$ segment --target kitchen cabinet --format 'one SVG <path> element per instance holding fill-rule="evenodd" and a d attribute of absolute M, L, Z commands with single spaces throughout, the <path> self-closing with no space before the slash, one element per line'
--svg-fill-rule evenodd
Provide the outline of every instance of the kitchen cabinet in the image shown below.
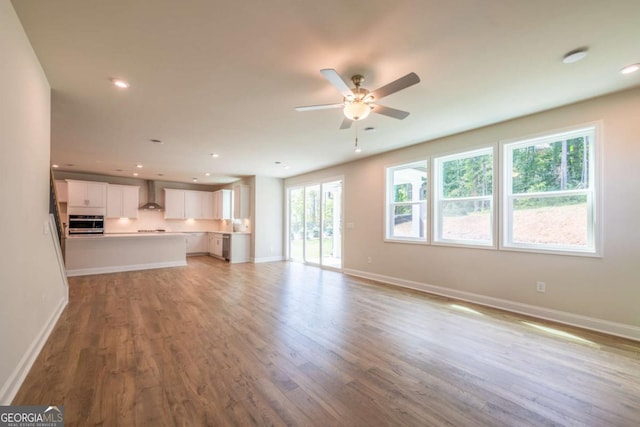
<path fill-rule="evenodd" d="M 209 251 L 210 255 L 218 257 L 222 257 L 223 245 L 223 234 L 219 233 L 209 233 Z"/>
<path fill-rule="evenodd" d="M 202 219 L 214 219 L 215 215 L 214 214 L 214 192 L 202 192 L 201 197 L 202 201 L 201 202 Z"/>
<path fill-rule="evenodd" d="M 164 189 L 165 193 L 165 202 L 164 206 L 165 208 L 164 219 L 185 219 L 185 190 L 169 189 Z"/>
<path fill-rule="evenodd" d="M 233 233 L 213 232 L 209 234 L 209 255 L 219 258 L 223 257 L 224 235 L 230 235 L 230 245 L 228 257 L 228 261 L 231 263 L 244 263 L 250 261 L 250 234 L 240 233 Z"/>
<path fill-rule="evenodd" d="M 233 187 L 233 218 L 238 219 L 244 219 L 250 217 L 250 187 L 246 185 L 237 185 Z"/>
<path fill-rule="evenodd" d="M 185 217 L 193 219 L 202 219 L 202 197 L 201 192 L 197 191 L 191 191 L 185 190 Z"/>
<path fill-rule="evenodd" d="M 223 219 L 221 220 L 231 219 L 232 215 L 232 190 L 226 189 L 221 190 L 213 192 L 213 219 Z"/>
<path fill-rule="evenodd" d="M 235 233 L 231 235 L 230 259 L 230 263 L 244 263 L 250 261 L 250 234 L 235 234 Z"/>
<path fill-rule="evenodd" d="M 214 219 L 214 193 L 209 192 L 173 189 L 165 189 L 165 219 Z"/>
<path fill-rule="evenodd" d="M 98 182 L 67 180 L 67 187 L 68 199 L 67 203 L 69 207 L 79 207 L 102 208 L 106 207 L 106 195 L 107 183 Z"/>
<path fill-rule="evenodd" d="M 119 185 L 108 184 L 107 191 L 106 216 L 108 218 L 138 218 L 139 198 L 139 187 L 135 186 Z"/>
<path fill-rule="evenodd" d="M 208 244 L 207 233 L 203 232 L 197 232 L 193 233 L 187 233 L 187 254 L 206 254 L 208 251 Z"/>

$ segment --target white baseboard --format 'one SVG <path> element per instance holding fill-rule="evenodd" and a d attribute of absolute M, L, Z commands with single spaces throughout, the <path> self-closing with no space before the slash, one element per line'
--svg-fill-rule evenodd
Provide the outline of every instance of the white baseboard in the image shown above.
<path fill-rule="evenodd" d="M 284 260 L 284 257 L 281 255 L 277 256 L 267 257 L 253 258 L 252 257 L 251 262 L 256 263 L 275 262 Z"/>
<path fill-rule="evenodd" d="M 67 270 L 67 277 L 90 275 L 131 271 L 152 269 L 172 267 L 185 266 L 187 265 L 186 261 L 173 261 L 171 262 L 167 262 L 143 264 L 116 266 L 92 268 L 81 269 Z"/>
<path fill-rule="evenodd" d="M 604 333 L 633 340 L 640 341 L 640 327 L 633 326 L 561 311 L 477 294 L 427 284 L 353 269 L 344 269 L 344 274 L 360 277 L 415 290 L 474 303 L 534 317 Z"/>
<path fill-rule="evenodd" d="M 47 340 L 59 318 L 67 304 L 68 299 L 63 296 L 58 303 L 56 308 L 37 336 L 35 338 L 18 364 L 0 390 L 0 405 L 10 405 L 31 368 Z"/>

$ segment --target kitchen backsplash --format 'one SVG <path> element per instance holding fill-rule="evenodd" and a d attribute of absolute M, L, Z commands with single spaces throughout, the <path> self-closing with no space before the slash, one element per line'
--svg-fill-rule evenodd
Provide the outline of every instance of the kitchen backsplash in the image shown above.
<path fill-rule="evenodd" d="M 139 230 L 154 230 L 161 229 L 170 232 L 226 231 L 230 232 L 234 231 L 233 220 L 195 220 L 191 219 L 183 220 L 168 220 L 164 219 L 163 212 L 159 211 L 138 210 L 138 219 L 129 219 L 125 218 L 115 219 L 105 219 L 105 233 L 112 233 L 135 232 Z M 250 232 L 250 224 L 249 220 L 243 220 L 239 227 L 243 231 Z"/>

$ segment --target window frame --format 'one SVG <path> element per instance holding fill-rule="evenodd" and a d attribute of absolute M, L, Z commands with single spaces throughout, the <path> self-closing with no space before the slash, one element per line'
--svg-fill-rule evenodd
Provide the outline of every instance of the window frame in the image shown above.
<path fill-rule="evenodd" d="M 500 186 L 501 216 L 499 223 L 501 228 L 500 244 L 499 249 L 507 251 L 528 252 L 548 254 L 594 257 L 602 257 L 601 231 L 601 211 L 600 202 L 602 198 L 600 181 L 601 173 L 600 168 L 602 163 L 601 122 L 593 122 L 586 124 L 559 129 L 525 137 L 509 139 L 500 142 L 500 174 L 502 181 Z M 589 159 L 588 178 L 589 188 L 585 189 L 559 190 L 543 192 L 513 194 L 513 179 L 512 174 L 514 150 L 536 144 L 550 143 L 573 138 L 588 135 L 592 137 L 589 144 Z M 583 249 L 577 246 L 566 245 L 513 242 L 513 204 L 516 200 L 528 198 L 542 198 L 580 196 L 586 196 L 587 202 L 587 239 L 590 244 Z"/>
<path fill-rule="evenodd" d="M 384 215 L 385 221 L 383 241 L 388 242 L 396 242 L 418 244 L 428 244 L 430 237 L 430 195 L 432 190 L 430 176 L 430 163 L 428 158 L 423 158 L 417 161 L 403 162 L 385 167 L 385 211 Z M 408 169 L 417 166 L 424 167 L 427 182 L 425 199 L 411 202 L 394 202 L 394 187 L 393 174 L 395 170 Z M 396 206 L 420 205 L 424 205 L 424 237 L 395 236 L 392 234 L 393 228 L 394 211 Z"/>
<path fill-rule="evenodd" d="M 496 148 L 496 144 L 490 144 L 477 147 L 470 147 L 462 151 L 437 156 L 433 156 L 433 175 L 432 179 L 433 183 L 432 200 L 432 245 L 447 246 L 466 247 L 496 250 L 498 240 L 496 234 L 497 213 L 496 204 L 497 191 L 499 187 L 498 182 Z M 489 153 L 492 157 L 492 180 L 491 195 L 485 196 L 481 196 L 459 197 L 455 198 L 449 197 L 444 197 L 444 193 L 443 164 L 448 161 L 452 161 L 481 156 Z M 489 231 L 491 236 L 490 242 L 485 242 L 466 239 L 448 239 L 442 237 L 442 205 L 447 202 L 464 201 L 477 201 L 489 200 L 491 206 Z"/>

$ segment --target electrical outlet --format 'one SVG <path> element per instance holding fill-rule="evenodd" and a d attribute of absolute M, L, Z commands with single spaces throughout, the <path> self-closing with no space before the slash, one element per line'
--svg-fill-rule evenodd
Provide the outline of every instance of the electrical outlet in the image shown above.
<path fill-rule="evenodd" d="M 546 286 L 545 282 L 538 281 L 536 284 L 536 288 L 537 292 L 544 293 L 546 292 Z"/>

